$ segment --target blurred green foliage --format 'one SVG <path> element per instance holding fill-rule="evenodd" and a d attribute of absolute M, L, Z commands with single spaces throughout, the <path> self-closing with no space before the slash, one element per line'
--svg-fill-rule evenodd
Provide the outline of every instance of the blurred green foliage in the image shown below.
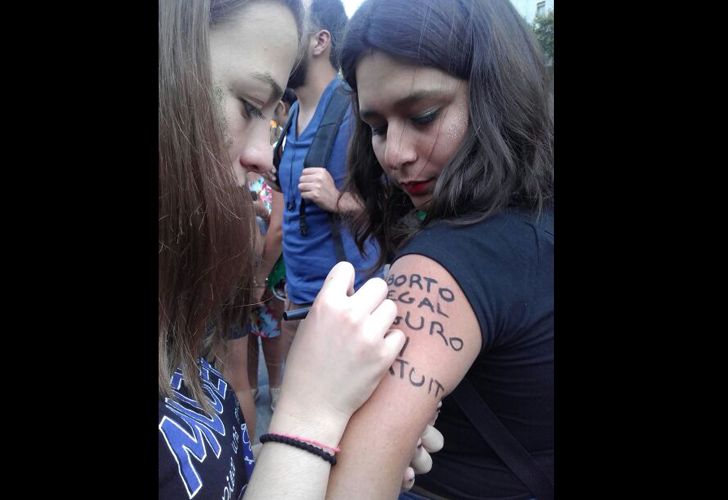
<path fill-rule="evenodd" d="M 548 60 L 553 61 L 554 53 L 554 13 L 551 9 L 545 16 L 537 16 L 534 20 L 532 27 L 537 38 L 547 59 Z"/>

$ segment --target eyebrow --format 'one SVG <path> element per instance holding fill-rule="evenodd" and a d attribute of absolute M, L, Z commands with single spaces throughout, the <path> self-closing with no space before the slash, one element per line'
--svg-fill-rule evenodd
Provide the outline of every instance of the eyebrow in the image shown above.
<path fill-rule="evenodd" d="M 448 93 L 441 90 L 420 90 L 406 96 L 394 102 L 394 108 L 400 108 L 410 106 L 420 101 L 430 98 L 438 98 Z M 376 111 L 366 109 L 362 110 L 360 108 L 360 117 L 364 120 L 380 116 Z"/>
<path fill-rule="evenodd" d="M 271 91 L 269 99 L 270 102 L 274 102 L 279 100 L 283 94 L 283 90 L 272 77 L 268 72 L 263 73 L 257 72 L 253 72 L 251 76 L 255 79 L 269 85 L 271 87 Z"/>

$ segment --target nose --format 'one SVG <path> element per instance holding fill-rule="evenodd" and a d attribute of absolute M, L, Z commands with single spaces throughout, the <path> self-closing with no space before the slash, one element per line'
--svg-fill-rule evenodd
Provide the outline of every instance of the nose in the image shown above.
<path fill-rule="evenodd" d="M 389 124 L 387 130 L 386 143 L 384 156 L 385 166 L 391 169 L 398 169 L 403 167 L 416 161 L 417 157 L 416 150 L 413 138 L 409 135 L 406 127 Z"/>
<path fill-rule="evenodd" d="M 272 170 L 273 166 L 273 147 L 270 143 L 270 125 L 268 120 L 256 120 L 255 125 L 249 128 L 250 132 L 238 160 L 241 166 L 244 170 L 264 174 Z"/>

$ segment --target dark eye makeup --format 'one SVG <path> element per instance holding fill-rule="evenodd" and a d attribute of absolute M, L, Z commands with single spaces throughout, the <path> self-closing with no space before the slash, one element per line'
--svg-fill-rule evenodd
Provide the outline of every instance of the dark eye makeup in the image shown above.
<path fill-rule="evenodd" d="M 437 117 L 439 115 L 440 109 L 434 109 L 436 110 L 429 111 L 422 115 L 415 117 L 411 118 L 412 122 L 417 125 L 425 125 L 430 123 L 434 121 Z"/>
<path fill-rule="evenodd" d="M 433 122 L 438 116 L 440 112 L 440 109 L 436 109 L 427 112 L 421 115 L 410 118 L 410 121 L 417 126 L 423 127 Z M 377 127 L 371 126 L 372 135 L 376 136 L 385 134 L 387 130 L 387 124 Z"/>

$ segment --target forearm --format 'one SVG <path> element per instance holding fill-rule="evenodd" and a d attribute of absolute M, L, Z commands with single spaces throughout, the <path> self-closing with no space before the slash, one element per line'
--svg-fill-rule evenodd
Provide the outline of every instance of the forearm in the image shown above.
<path fill-rule="evenodd" d="M 307 451 L 285 444 L 269 442 L 264 444 L 256 461 L 255 469 L 245 495 L 244 499 L 284 499 L 293 498 L 305 500 L 319 500 L 325 497 L 328 478 L 333 467 L 322 458 Z M 337 446 L 346 425 L 346 420 L 338 417 L 330 418 L 321 414 L 305 416 L 289 411 L 290 407 L 282 400 L 274 413 L 268 432 L 305 437 L 332 446 Z"/>
<path fill-rule="evenodd" d="M 414 400 L 411 395 L 403 394 L 401 404 L 393 400 L 388 390 L 393 387 L 392 381 L 385 379 L 384 383 L 390 385 L 383 391 L 377 390 L 367 404 L 354 414 L 348 424 L 341 442 L 337 465 L 333 468 L 328 487 L 326 499 L 395 499 L 400 492 L 403 475 L 411 460 L 418 440 L 430 420 L 433 412 L 431 403 Z"/>

